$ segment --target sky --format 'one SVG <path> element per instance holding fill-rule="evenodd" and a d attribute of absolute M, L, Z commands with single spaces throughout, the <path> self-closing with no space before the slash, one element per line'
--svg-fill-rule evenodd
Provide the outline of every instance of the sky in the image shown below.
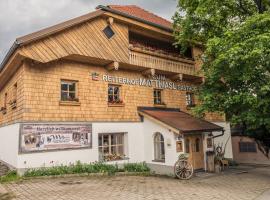
<path fill-rule="evenodd" d="M 12 45 L 16 38 L 30 33 L 67 20 L 94 11 L 96 6 L 101 5 L 108 5 L 112 4 L 121 5 L 137 5 L 156 14 L 169 20 L 171 19 L 176 10 L 177 0 L 0 0 L 0 64 L 4 57 Z"/>

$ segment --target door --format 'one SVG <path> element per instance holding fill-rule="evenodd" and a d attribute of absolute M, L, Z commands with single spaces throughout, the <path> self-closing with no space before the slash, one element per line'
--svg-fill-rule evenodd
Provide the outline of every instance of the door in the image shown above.
<path fill-rule="evenodd" d="M 203 148 L 202 135 L 193 135 L 189 136 L 185 136 L 185 152 L 189 154 L 189 161 L 193 166 L 194 169 L 203 169 L 204 167 L 204 157 Z"/>

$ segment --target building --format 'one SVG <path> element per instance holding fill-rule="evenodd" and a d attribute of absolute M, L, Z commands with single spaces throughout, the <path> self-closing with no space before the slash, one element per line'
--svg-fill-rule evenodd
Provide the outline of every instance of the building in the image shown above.
<path fill-rule="evenodd" d="M 96 11 L 68 21 L 25 36 L 17 39 L 2 63 L 0 77 L 0 95 L 1 103 L 0 124 L 0 160 L 19 170 L 62 164 L 68 164 L 79 161 L 86 163 L 102 160 L 109 163 L 138 162 L 144 161 L 155 170 L 163 172 L 171 170 L 180 153 L 189 153 L 189 158 L 195 169 L 206 169 L 206 151 L 213 149 L 213 141 L 221 145 L 229 140 L 225 157 L 232 157 L 230 138 L 230 125 L 224 121 L 224 117 L 213 113 L 207 115 L 205 120 L 195 118 L 190 114 L 190 110 L 197 102 L 194 92 L 203 81 L 203 77 L 199 72 L 201 61 L 197 58 L 202 52 L 200 48 L 195 46 L 189 49 L 185 55 L 180 55 L 179 50 L 173 47 L 174 40 L 172 28 L 172 24 L 168 21 L 136 6 L 99 6 Z"/>
<path fill-rule="evenodd" d="M 234 160 L 238 163 L 245 164 L 268 165 L 270 165 L 270 161 L 269 157 L 266 157 L 267 153 L 263 153 L 264 150 L 258 145 L 259 143 L 253 138 L 247 136 L 247 135 L 241 126 L 237 126 L 231 129 L 232 141 L 233 156 Z M 269 146 L 270 142 L 270 138 L 263 141 Z"/>

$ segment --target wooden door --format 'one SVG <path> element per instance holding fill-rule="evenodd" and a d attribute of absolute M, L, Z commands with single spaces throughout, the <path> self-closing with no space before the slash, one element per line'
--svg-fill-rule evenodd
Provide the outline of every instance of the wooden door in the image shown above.
<path fill-rule="evenodd" d="M 189 154 L 189 161 L 193 166 L 194 169 L 203 169 L 204 167 L 204 155 L 203 146 L 202 135 L 194 135 L 190 136 L 185 136 L 185 152 Z"/>

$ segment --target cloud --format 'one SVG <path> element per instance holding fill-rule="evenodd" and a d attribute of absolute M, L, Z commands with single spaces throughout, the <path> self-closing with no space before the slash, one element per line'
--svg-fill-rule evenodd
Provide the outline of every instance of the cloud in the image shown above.
<path fill-rule="evenodd" d="M 96 5 L 121 4 L 135 4 L 158 15 L 170 20 L 176 9 L 177 0 L 0 0 L 0 5 L 0 63 L 16 38 L 44 28 L 90 12 L 95 10 Z"/>

